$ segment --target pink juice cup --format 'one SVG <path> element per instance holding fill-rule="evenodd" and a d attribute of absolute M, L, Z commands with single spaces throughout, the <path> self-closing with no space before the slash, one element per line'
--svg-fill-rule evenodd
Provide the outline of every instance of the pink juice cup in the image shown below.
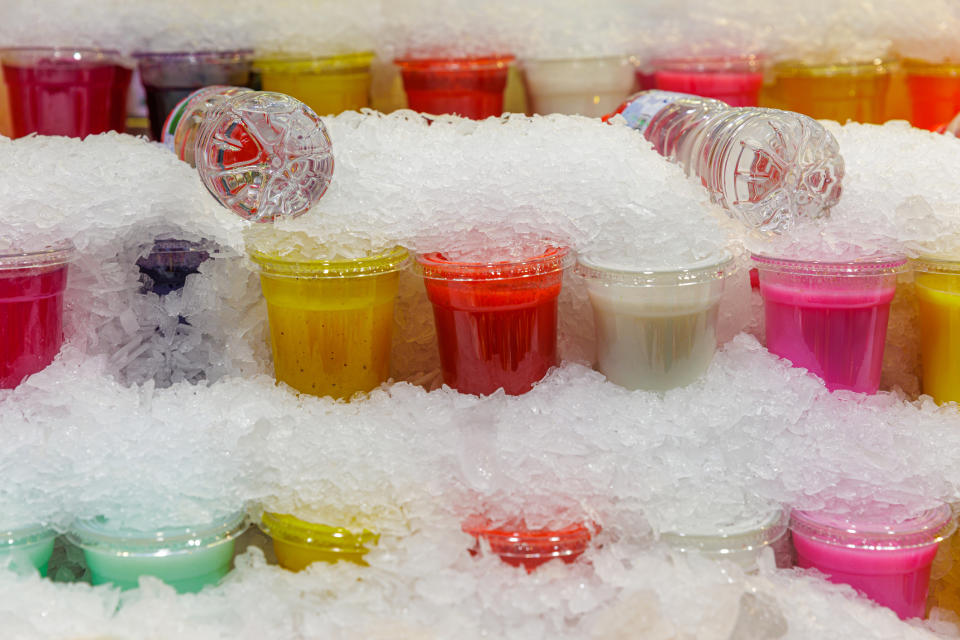
<path fill-rule="evenodd" d="M 952 534 L 956 526 L 951 508 L 944 504 L 916 515 L 908 514 L 900 507 L 869 502 L 854 513 L 840 514 L 825 512 L 793 511 L 790 524 L 797 565 L 802 568 L 814 568 L 826 574 L 830 581 L 850 585 L 877 603 L 890 608 L 903 619 L 924 616 L 932 563 L 940 542 Z"/>
<path fill-rule="evenodd" d="M 827 262 L 791 260 L 753 254 L 753 264 L 758 269 L 760 292 L 764 302 L 767 350 L 819 376 L 830 390 L 846 389 L 866 393 L 876 393 L 879 386 L 890 304 L 895 292 L 897 275 L 905 269 L 906 259 L 900 256 L 886 256 L 846 262 Z"/>
<path fill-rule="evenodd" d="M 120 132 L 125 132 L 127 98 L 133 67 L 117 51 L 73 48 L 38 47 L 34 48 L 9 48 L 0 50 L 4 79 L 8 90 L 13 137 L 22 137 L 32 133 L 78 137 L 114 130 Z"/>
<path fill-rule="evenodd" d="M 38 252 L 0 254 L 0 389 L 16 387 L 26 377 L 43 369 L 53 361 L 63 342 L 63 294 L 67 280 L 68 264 L 73 255 L 73 244 L 65 242 Z"/>
<path fill-rule="evenodd" d="M 702 57 L 663 59 L 653 60 L 652 65 L 654 69 L 654 88 L 718 99 L 734 107 L 754 106 L 758 104 L 760 90 L 763 82 L 764 58 L 754 55 L 736 57 Z"/>

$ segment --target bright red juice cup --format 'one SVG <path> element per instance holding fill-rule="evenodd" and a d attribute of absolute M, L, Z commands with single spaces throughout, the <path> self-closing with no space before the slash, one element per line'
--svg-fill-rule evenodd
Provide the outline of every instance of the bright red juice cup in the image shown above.
<path fill-rule="evenodd" d="M 654 88 L 718 99 L 734 107 L 757 106 L 761 87 L 763 82 L 764 58 L 754 55 L 724 57 L 702 57 L 659 59 L 652 62 L 654 69 Z"/>
<path fill-rule="evenodd" d="M 427 294 L 433 306 L 444 383 L 464 393 L 489 394 L 502 387 L 508 395 L 517 395 L 527 392 L 557 363 L 557 326 L 558 300 L 564 271 L 573 262 L 568 248 L 551 247 L 541 254 L 518 261 L 457 262 L 438 252 L 418 255 L 415 268 L 424 279 Z"/>
<path fill-rule="evenodd" d="M 845 389 L 866 393 L 876 393 L 879 386 L 890 304 L 895 292 L 897 275 L 905 269 L 906 259 L 901 256 L 880 256 L 859 261 L 831 262 L 792 260 L 753 254 L 753 265 L 758 269 L 760 291 L 764 301 L 767 350 L 821 377 L 829 390 Z"/>
<path fill-rule="evenodd" d="M 120 132 L 125 132 L 127 95 L 133 70 L 117 51 L 94 49 L 38 47 L 34 48 L 9 48 L 0 50 L 4 79 L 8 88 L 13 137 L 21 137 L 32 133 L 78 137 L 114 130 Z"/>
<path fill-rule="evenodd" d="M 598 527 L 582 522 L 573 523 L 560 529 L 529 529 L 522 518 L 516 522 L 495 524 L 484 518 L 478 516 L 469 518 L 463 523 L 462 530 L 476 538 L 476 545 L 470 551 L 475 555 L 482 551 L 481 538 L 488 543 L 491 551 L 500 557 L 502 561 L 512 566 L 523 566 L 528 573 L 550 560 L 559 559 L 570 564 L 586 551 L 594 534 L 598 531 Z"/>
<path fill-rule="evenodd" d="M 41 251 L 29 253 L 0 253 L 0 388 L 14 388 L 26 377 L 43 369 L 53 361 L 63 342 L 63 294 L 67 280 L 68 264 L 73 255 L 73 245 L 67 241 Z"/>
<path fill-rule="evenodd" d="M 951 121 L 960 110 L 960 63 L 954 62 L 933 63 L 909 59 L 903 61 L 911 108 L 911 122 L 914 126 L 930 130 L 937 130 Z"/>
<path fill-rule="evenodd" d="M 870 502 L 856 512 L 841 515 L 825 512 L 793 511 L 790 525 L 796 556 L 796 565 L 802 568 L 815 568 L 825 573 L 831 582 L 848 584 L 879 604 L 890 608 L 903 619 L 924 616 L 932 563 L 940 542 L 951 535 L 957 526 L 949 505 L 942 505 L 916 515 L 899 513 L 899 507 Z"/>
<path fill-rule="evenodd" d="M 473 119 L 482 119 L 492 116 L 500 116 L 503 112 L 503 98 L 507 80 L 508 70 L 514 59 L 512 55 L 462 58 L 399 59 L 394 62 L 400 67 L 409 108 L 416 111 L 431 114 L 454 114 Z"/>

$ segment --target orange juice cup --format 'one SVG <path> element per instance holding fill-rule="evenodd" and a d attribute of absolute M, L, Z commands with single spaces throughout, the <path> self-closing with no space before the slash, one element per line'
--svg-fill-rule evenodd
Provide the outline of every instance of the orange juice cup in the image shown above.
<path fill-rule="evenodd" d="M 877 59 L 869 62 L 809 64 L 798 62 L 781 62 L 774 66 L 775 82 L 767 94 L 761 94 L 761 106 L 768 106 L 798 112 L 817 119 L 829 119 L 844 123 L 848 120 L 865 123 L 881 123 L 885 121 L 885 107 L 893 63 L 885 60 Z"/>
<path fill-rule="evenodd" d="M 960 63 L 953 62 L 931 63 L 918 60 L 908 59 L 903 64 L 905 70 L 911 110 L 911 122 L 915 127 L 934 130 L 949 123 L 960 110 Z"/>

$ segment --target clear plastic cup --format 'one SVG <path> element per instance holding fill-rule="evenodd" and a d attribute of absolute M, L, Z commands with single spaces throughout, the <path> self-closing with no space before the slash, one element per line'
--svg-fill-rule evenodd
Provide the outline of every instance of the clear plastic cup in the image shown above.
<path fill-rule="evenodd" d="M 255 63 L 260 75 L 262 89 L 289 95 L 303 102 L 319 115 L 336 115 L 346 111 L 363 109 L 370 106 L 371 67 L 374 57 L 373 52 L 360 52 L 334 56 L 310 58 L 294 58 L 274 57 L 258 59 Z"/>
<path fill-rule="evenodd" d="M 94 585 L 113 584 L 124 589 L 137 588 L 140 576 L 153 576 L 172 586 L 180 593 L 198 592 L 206 586 L 216 584 L 229 572 L 234 553 L 234 541 L 247 527 L 246 514 L 241 511 L 216 520 L 186 527 L 159 527 L 149 530 L 128 529 L 121 523 L 101 517 L 76 521 L 67 533 L 67 540 L 82 550 Z"/>
<path fill-rule="evenodd" d="M 512 55 L 469 58 L 399 59 L 394 62 L 400 67 L 409 108 L 415 111 L 431 114 L 456 114 L 467 118 L 478 119 L 502 115 L 504 91 L 506 87 L 508 69 L 514 59 Z"/>
<path fill-rule="evenodd" d="M 171 239 L 158 239 L 154 243 L 149 254 L 137 260 L 140 273 L 149 277 L 151 282 L 149 290 L 161 296 L 182 289 L 188 276 L 199 272 L 199 266 L 210 257 L 210 253 L 216 249 L 210 243 Z"/>
<path fill-rule="evenodd" d="M 947 125 L 960 110 L 960 62 L 949 62 L 934 63 L 913 59 L 908 59 L 903 61 L 911 108 L 911 123 L 917 127 L 932 130 L 936 130 Z"/>
<path fill-rule="evenodd" d="M 260 222 L 295 217 L 306 212 L 324 195 L 332 177 L 334 165 L 330 138 L 321 120 L 309 107 L 292 97 L 278 93 L 255 91 L 240 87 L 213 86 L 198 90 L 184 98 L 170 113 L 163 127 L 162 142 L 182 160 L 194 166 L 207 189 L 222 205 L 244 219 Z"/>
<path fill-rule="evenodd" d="M 36 569 L 42 576 L 46 576 L 50 559 L 52 555 L 55 539 L 57 535 L 56 531 L 44 525 L 37 523 L 32 523 L 27 525 L 0 529 L 0 565 L 9 562 L 9 566 L 15 570 L 20 571 Z"/>
<path fill-rule="evenodd" d="M 187 96 L 198 89 L 212 85 L 247 86 L 250 81 L 252 50 L 233 50 L 229 51 L 197 51 L 135 54 L 148 108 L 151 135 L 156 140 L 161 140 L 164 123 L 170 112 Z"/>
<path fill-rule="evenodd" d="M 12 137 L 13 131 L 11 120 L 9 97 L 6 85 L 3 78 L 3 73 L 0 71 L 0 136 Z"/>
<path fill-rule="evenodd" d="M 663 390 L 686 385 L 700 377 L 710 364 L 717 346 L 716 327 L 720 301 L 725 279 L 731 273 L 732 257 L 726 253 L 703 261 L 668 270 L 648 269 L 588 255 L 579 257 L 577 271 L 585 278 L 594 313 L 597 339 L 598 370 L 614 383 L 632 389 Z"/>
<path fill-rule="evenodd" d="M 770 505 L 770 507 L 727 522 L 709 526 L 700 525 L 681 528 L 661 533 L 660 539 L 670 547 L 684 553 L 695 553 L 718 560 L 728 560 L 740 566 L 745 572 L 757 572 L 760 555 L 768 546 L 774 549 L 778 566 L 785 566 L 788 546 L 785 536 L 788 529 L 788 518 L 786 512 L 778 506 Z"/>
<path fill-rule="evenodd" d="M 635 80 L 633 66 L 628 58 L 615 56 L 602 58 L 534 59 L 524 60 L 522 66 L 532 112 L 540 114 L 554 113 L 600 117 L 613 110 L 631 93 Z"/>
<path fill-rule="evenodd" d="M 927 611 L 935 607 L 951 611 L 960 616 L 960 534 L 956 531 L 941 541 L 931 567 L 931 580 L 927 603 Z M 956 518 L 960 503 L 954 503 L 950 506 Z"/>
<path fill-rule="evenodd" d="M 774 66 L 775 83 L 761 94 L 761 105 L 802 113 L 816 119 L 829 119 L 844 123 L 848 120 L 864 123 L 881 123 L 885 121 L 885 106 L 894 62 L 877 59 L 871 61 L 850 63 L 842 62 L 827 64 L 806 64 L 798 62 L 782 62 Z"/>
<path fill-rule="evenodd" d="M 529 529 L 522 519 L 515 522 L 495 524 L 484 518 L 477 516 L 467 519 L 462 526 L 462 530 L 476 538 L 476 545 L 470 552 L 475 555 L 482 551 L 481 538 L 489 544 L 491 552 L 499 556 L 502 561 L 512 566 L 523 566 L 528 573 L 550 560 L 559 559 L 567 563 L 572 563 L 586 551 L 598 528 L 590 523 L 577 522 L 559 529 Z"/>
<path fill-rule="evenodd" d="M 517 395 L 527 392 L 557 363 L 557 324 L 558 302 L 564 271 L 573 260 L 566 247 L 551 247 L 542 253 L 517 261 L 460 262 L 449 259 L 441 252 L 417 255 L 415 269 L 423 277 L 428 297 L 433 306 L 444 383 L 463 393 L 490 394 L 501 388 L 508 394 Z"/>
<path fill-rule="evenodd" d="M 13 137 L 21 137 L 32 133 L 78 137 L 114 130 L 120 132 L 125 132 L 127 98 L 132 72 L 132 64 L 115 50 L 34 47 L 0 49 L 0 60 L 9 97 Z"/>
<path fill-rule="evenodd" d="M 26 377 L 43 369 L 51 363 L 59 351 L 63 341 L 63 295 L 67 282 L 68 266 L 74 255 L 73 245 L 68 240 L 38 252 L 22 253 L 0 253 L 0 388 L 14 388 Z"/>
<path fill-rule="evenodd" d="M 272 538 L 275 555 L 280 566 L 291 571 L 301 571 L 314 562 L 322 562 L 335 563 L 341 560 L 351 562 L 363 566 L 368 566 L 363 556 L 368 552 L 370 547 L 378 543 L 379 535 L 365 529 L 360 532 L 353 532 L 345 528 L 306 521 L 293 515 L 264 512 L 261 518 L 260 528 Z"/>
<path fill-rule="evenodd" d="M 759 93 L 763 83 L 765 60 L 762 56 L 752 55 L 743 56 L 675 58 L 652 60 L 651 65 L 654 69 L 653 88 L 701 96 L 720 100 L 733 107 L 757 106 L 759 102 Z"/>
<path fill-rule="evenodd" d="M 919 320 L 920 346 L 922 365 L 922 383 L 923 393 L 930 395 L 939 403 L 951 401 L 960 401 L 960 260 L 924 256 L 912 261 Z"/>
<path fill-rule="evenodd" d="M 358 259 L 319 260 L 306 258 L 302 253 L 282 255 L 254 251 L 250 257 L 259 265 L 262 290 L 267 302 L 275 375 L 276 379 L 303 393 L 349 399 L 354 393 L 371 391 L 389 378 L 395 300 L 398 292 L 399 272 L 408 263 L 408 253 L 404 248 L 396 247 Z"/>
<path fill-rule="evenodd" d="M 798 567 L 815 568 L 825 573 L 831 582 L 848 584 L 879 604 L 890 608 L 903 619 L 924 616 L 932 565 L 939 543 L 954 532 L 956 523 L 949 505 L 941 505 L 917 515 L 901 513 L 896 507 L 877 503 L 860 506 L 856 513 L 841 515 L 825 512 L 793 511 L 790 526 Z"/>
<path fill-rule="evenodd" d="M 797 261 L 753 254 L 753 264 L 758 269 L 760 290 L 764 301 L 767 349 L 773 353 L 790 360 L 794 366 L 805 368 L 823 379 L 829 390 L 845 389 L 872 394 L 878 391 L 891 301 L 895 293 L 897 274 L 905 270 L 906 259 L 899 256 L 882 256 L 847 262 Z"/>

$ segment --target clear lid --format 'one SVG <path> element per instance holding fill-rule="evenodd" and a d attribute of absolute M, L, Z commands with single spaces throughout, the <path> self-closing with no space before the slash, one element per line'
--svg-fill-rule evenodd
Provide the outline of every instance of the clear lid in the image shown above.
<path fill-rule="evenodd" d="M 589 254 L 579 256 L 576 271 L 583 277 L 612 284 L 642 287 L 696 284 L 722 279 L 734 273 L 733 257 L 730 253 L 724 252 L 701 260 L 672 268 L 646 268 L 641 265 L 633 265 L 604 257 Z"/>
<path fill-rule="evenodd" d="M 330 552 L 351 553 L 365 553 L 368 546 L 376 545 L 380 536 L 366 529 L 356 533 L 346 528 L 305 521 L 292 515 L 264 512 L 261 517 L 260 528 L 272 538 L 286 543 Z"/>
<path fill-rule="evenodd" d="M 190 552 L 218 545 L 235 538 L 245 530 L 248 525 L 245 511 L 236 511 L 224 517 L 205 523 L 181 527 L 161 527 L 151 530 L 131 529 L 118 522 L 99 516 L 95 518 L 75 521 L 67 533 L 68 540 L 81 548 L 116 554 L 148 556 Z"/>
<path fill-rule="evenodd" d="M 693 57 L 663 58 L 653 59 L 650 64 L 656 71 L 671 71 L 701 73 L 762 73 L 766 62 L 765 56 L 757 54 L 739 56 L 715 56 Z"/>
<path fill-rule="evenodd" d="M 776 74 L 782 76 L 794 76 L 827 77 L 838 75 L 884 75 L 892 72 L 897 63 L 893 60 L 881 58 L 873 58 L 866 60 L 854 60 L 844 59 L 833 61 L 815 61 L 785 60 L 777 63 L 774 68 Z"/>
<path fill-rule="evenodd" d="M 937 256 L 922 255 L 917 258 L 911 260 L 911 265 L 914 271 L 926 273 L 960 274 L 960 257 L 949 258 Z"/>
<path fill-rule="evenodd" d="M 16 47 L 0 48 L 0 59 L 5 64 L 17 66 L 31 66 L 39 64 L 50 64 L 80 66 L 105 65 L 113 65 L 132 66 L 132 61 L 117 50 L 92 47 L 58 47 Z"/>
<path fill-rule="evenodd" d="M 796 534 L 826 544 L 850 548 L 881 550 L 893 550 L 917 548 L 940 542 L 955 531 L 956 523 L 951 507 L 943 504 L 918 514 L 908 511 L 901 505 L 892 505 L 873 501 L 853 506 L 853 510 L 841 514 L 827 510 L 815 511 L 792 511 L 789 528 Z"/>
<path fill-rule="evenodd" d="M 67 240 L 48 245 L 40 250 L 34 251 L 0 253 L 0 272 L 5 270 L 42 267 L 54 267 L 69 263 L 75 256 L 75 247 L 71 241 Z"/>
<path fill-rule="evenodd" d="M 432 279 L 468 281 L 480 281 L 499 280 L 540 276 L 562 271 L 570 267 L 574 261 L 574 256 L 567 247 L 548 246 L 542 253 L 521 259 L 496 260 L 497 256 L 492 251 L 493 261 L 459 261 L 452 259 L 444 252 L 431 252 L 417 255 L 414 265 L 415 272 L 424 278 Z"/>
<path fill-rule="evenodd" d="M 708 519 L 692 525 L 661 533 L 660 539 L 672 547 L 681 551 L 699 551 L 707 553 L 720 554 L 748 551 L 771 545 L 781 538 L 788 530 L 788 520 L 786 512 L 777 504 L 767 504 L 762 508 L 744 513 L 733 514 L 724 521 L 717 522 Z"/>
<path fill-rule="evenodd" d="M 751 257 L 754 264 L 761 272 L 765 271 L 796 275 L 819 275 L 837 277 L 871 276 L 900 273 L 906 270 L 907 261 L 905 256 L 884 254 L 867 256 L 855 260 L 835 262 L 815 260 L 809 261 L 781 258 L 754 253 Z"/>
<path fill-rule="evenodd" d="M 294 251 L 289 254 L 281 255 L 253 249 L 249 257 L 260 266 L 262 273 L 273 276 L 325 278 L 357 277 L 383 274 L 403 269 L 409 261 L 409 253 L 402 247 L 396 246 L 388 250 L 372 253 L 364 257 L 353 259 L 309 259 L 303 253 Z"/>
<path fill-rule="evenodd" d="M 145 51 L 135 52 L 132 56 L 141 62 L 156 63 L 170 62 L 179 63 L 193 63 L 240 62 L 252 60 L 253 56 L 253 49 L 230 49 L 226 50 L 175 51 L 164 52 L 160 51 Z"/>
<path fill-rule="evenodd" d="M 26 525 L 9 528 L 0 528 L 0 551 L 6 551 L 14 548 L 32 545 L 55 538 L 57 534 L 55 530 L 41 523 L 31 523 Z"/>
<path fill-rule="evenodd" d="M 489 70 L 507 68 L 515 59 L 513 55 L 495 55 L 475 57 L 451 58 L 444 57 L 402 58 L 397 59 L 393 62 L 400 67 L 402 71 L 424 71 L 435 72 L 473 70 Z"/>
<path fill-rule="evenodd" d="M 255 60 L 255 68 L 261 71 L 292 73 L 341 71 L 366 68 L 371 65 L 375 57 L 374 51 L 363 51 L 337 55 L 315 57 L 304 55 L 270 55 L 259 57 Z"/>
<path fill-rule="evenodd" d="M 479 516 L 467 519 L 461 527 L 464 532 L 477 538 L 483 538 L 488 542 L 492 551 L 503 558 L 532 559 L 567 557 L 584 553 L 599 527 L 590 523 L 578 522 L 559 529 L 528 529 L 522 520 L 514 523 L 495 524 Z"/>

